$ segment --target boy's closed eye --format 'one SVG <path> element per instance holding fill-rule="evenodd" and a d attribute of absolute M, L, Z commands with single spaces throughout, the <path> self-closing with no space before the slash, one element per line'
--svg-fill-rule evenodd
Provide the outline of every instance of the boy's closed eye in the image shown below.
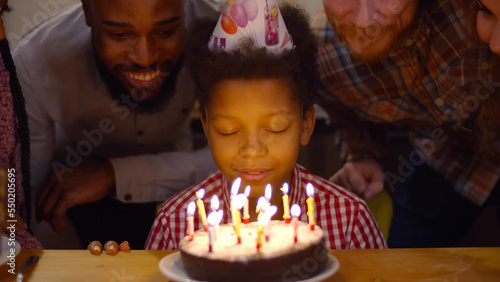
<path fill-rule="evenodd" d="M 479 11 L 480 11 L 486 14 L 487 15 L 493 15 L 492 11 L 487 8 L 480 0 L 477 0 L 478 10 Z"/>

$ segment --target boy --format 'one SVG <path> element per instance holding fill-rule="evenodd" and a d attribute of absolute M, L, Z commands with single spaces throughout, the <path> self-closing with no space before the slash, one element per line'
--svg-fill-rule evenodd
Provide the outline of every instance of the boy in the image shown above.
<path fill-rule="evenodd" d="M 286 6 L 280 8 L 287 25 L 280 22 L 278 33 L 282 34 L 279 43 L 273 46 L 261 43 L 255 38 L 248 38 L 236 43 L 231 41 L 231 36 L 221 41 L 222 36 L 229 31 L 241 37 L 240 30 L 229 29 L 225 12 L 221 17 L 221 22 L 212 33 L 214 24 L 201 23 L 193 29 L 187 51 L 188 64 L 196 81 L 204 131 L 219 171 L 201 182 L 176 195 L 164 203 L 158 212 L 146 244 L 146 249 L 178 249 L 178 243 L 185 235 L 185 215 L 187 204 L 196 199 L 195 192 L 201 188 L 205 189 L 204 203 L 208 208 L 211 197 L 215 195 L 220 199 L 220 207 L 224 212 L 223 224 L 230 222 L 230 184 L 239 176 L 242 181 L 241 187 L 251 186 L 249 201 L 250 212 L 255 208 L 257 199 L 264 195 L 265 185 L 272 184 L 271 204 L 279 207 L 274 219 L 280 219 L 284 216 L 280 189 L 286 182 L 290 187 L 290 205 L 297 203 L 303 208 L 300 220 L 307 221 L 305 185 L 311 182 L 315 188 L 315 216 L 317 224 L 325 231 L 326 247 L 331 249 L 350 248 L 386 248 L 386 243 L 366 204 L 353 194 L 325 180 L 311 174 L 304 168 L 296 164 L 300 146 L 306 146 L 314 129 L 315 113 L 312 100 L 316 89 L 317 74 L 315 56 L 316 49 L 306 16 L 294 7 Z M 264 37 L 264 29 L 260 30 L 257 24 L 253 34 Z M 201 220 L 195 215 L 195 229 L 201 228 Z M 251 213 L 250 221 L 256 221 L 256 213 Z M 288 36 L 287 29 L 293 38 L 293 43 Z M 250 34 L 242 28 L 241 33 Z"/>

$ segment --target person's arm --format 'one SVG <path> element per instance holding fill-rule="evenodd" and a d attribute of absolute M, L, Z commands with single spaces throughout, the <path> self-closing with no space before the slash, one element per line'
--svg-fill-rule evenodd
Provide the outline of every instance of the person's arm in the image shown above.
<path fill-rule="evenodd" d="M 25 100 L 25 105 L 28 118 L 28 122 L 30 137 L 30 148 L 31 178 L 32 194 L 34 199 L 42 186 L 46 176 L 51 168 L 50 163 L 54 153 L 56 140 L 56 131 L 54 122 L 47 112 L 46 103 L 50 104 L 50 100 L 44 98 L 43 91 L 36 83 L 36 71 L 32 64 L 25 62 L 25 53 L 29 53 L 24 45 L 24 53 L 13 52 L 13 57 L 16 67 L 18 77 L 23 93 Z"/>
<path fill-rule="evenodd" d="M 324 89 L 321 89 L 322 93 L 318 100 L 320 106 L 328 112 L 331 125 L 335 130 L 335 142 L 340 154 L 340 160 L 344 164 L 329 180 L 334 183 L 338 184 L 355 193 L 367 201 L 383 190 L 385 177 L 383 172 L 382 163 L 384 156 L 384 152 L 382 144 L 384 137 L 384 128 L 377 124 L 366 122 L 361 122 L 356 114 L 342 106 L 340 101 L 330 97 L 332 94 L 326 93 Z"/>
<path fill-rule="evenodd" d="M 148 155 L 134 156 L 110 160 L 113 166 L 116 182 L 116 196 L 118 200 L 125 202 L 141 202 L 164 201 L 176 193 L 198 182 L 211 174 L 217 170 L 209 146 L 192 152 L 166 152 L 155 155 Z"/>

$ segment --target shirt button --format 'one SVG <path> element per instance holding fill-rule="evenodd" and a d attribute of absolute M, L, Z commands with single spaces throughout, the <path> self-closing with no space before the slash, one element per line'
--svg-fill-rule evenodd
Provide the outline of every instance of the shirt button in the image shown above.
<path fill-rule="evenodd" d="M 124 198 L 126 201 L 130 201 L 132 198 L 133 197 L 129 194 L 126 194 L 124 197 Z"/>
<path fill-rule="evenodd" d="M 438 98 L 436 99 L 435 100 L 435 104 L 440 107 L 444 105 L 444 102 L 442 98 Z"/>
<path fill-rule="evenodd" d="M 489 64 L 487 62 L 483 62 L 480 67 L 482 68 L 480 69 L 484 71 L 487 70 L 489 68 Z"/>
<path fill-rule="evenodd" d="M 410 47 L 413 43 L 414 42 L 410 39 L 406 39 L 404 43 L 404 44 L 406 47 Z"/>
<path fill-rule="evenodd" d="M 140 130 L 141 131 L 137 131 L 137 135 L 139 136 L 143 136 L 144 135 L 144 131 Z"/>

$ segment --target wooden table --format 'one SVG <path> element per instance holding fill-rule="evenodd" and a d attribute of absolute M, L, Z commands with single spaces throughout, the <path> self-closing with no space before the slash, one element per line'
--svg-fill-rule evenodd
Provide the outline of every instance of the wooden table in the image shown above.
<path fill-rule="evenodd" d="M 500 281 L 500 248 L 445 248 L 441 249 L 399 249 L 377 250 L 334 250 L 328 251 L 340 261 L 340 268 L 338 272 L 326 281 L 429 281 L 452 282 L 487 281 Z M 22 250 L 16 259 L 16 269 L 20 268 L 30 255 L 40 255 L 40 261 L 26 273 L 27 281 L 154 281 L 169 281 L 159 272 L 158 263 L 162 258 L 174 251 L 153 251 L 133 250 L 129 253 L 120 253 L 114 257 L 103 254 L 95 257 L 85 250 L 50 250 L 38 251 Z M 15 276 L 7 272 L 9 266 L 5 265 L 0 268 L 0 281 L 14 281 Z"/>

